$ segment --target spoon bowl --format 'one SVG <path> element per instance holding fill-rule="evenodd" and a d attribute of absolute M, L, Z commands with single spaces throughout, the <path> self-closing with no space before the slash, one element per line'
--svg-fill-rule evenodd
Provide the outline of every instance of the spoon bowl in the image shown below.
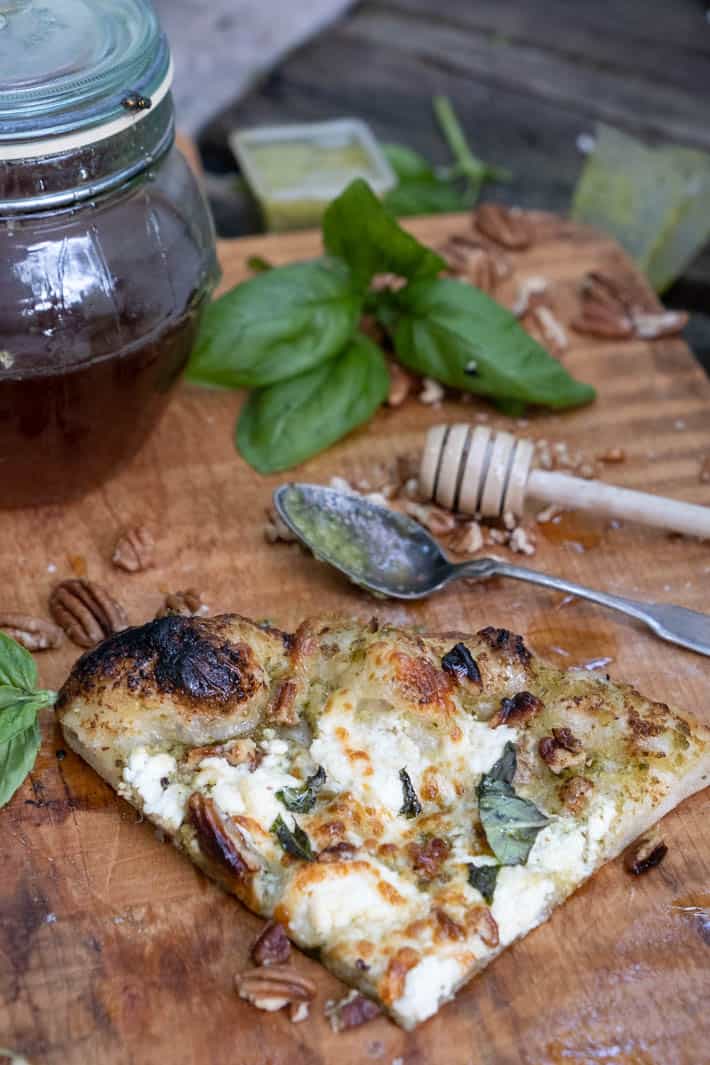
<path fill-rule="evenodd" d="M 410 600 L 422 598 L 441 589 L 452 580 L 462 577 L 476 579 L 503 576 L 559 590 L 621 612 L 644 623 L 659 637 L 702 654 L 710 655 L 710 616 L 671 604 L 646 603 L 613 595 L 493 557 L 478 558 L 462 563 L 451 563 L 431 535 L 420 525 L 406 515 L 370 502 L 361 496 L 307 483 L 287 483 L 274 492 L 274 504 L 281 519 L 316 558 L 337 568 L 353 582 L 378 596 Z"/>

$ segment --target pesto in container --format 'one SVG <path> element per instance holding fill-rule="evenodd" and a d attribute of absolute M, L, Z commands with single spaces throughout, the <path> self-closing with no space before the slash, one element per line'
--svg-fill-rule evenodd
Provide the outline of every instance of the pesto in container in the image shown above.
<path fill-rule="evenodd" d="M 318 226 L 326 206 L 356 177 L 364 178 L 378 195 L 382 195 L 396 184 L 396 178 L 368 126 L 358 119 L 341 119 L 320 123 L 267 127 L 233 133 L 229 141 L 245 177 L 260 207 L 266 228 L 272 232 Z"/>

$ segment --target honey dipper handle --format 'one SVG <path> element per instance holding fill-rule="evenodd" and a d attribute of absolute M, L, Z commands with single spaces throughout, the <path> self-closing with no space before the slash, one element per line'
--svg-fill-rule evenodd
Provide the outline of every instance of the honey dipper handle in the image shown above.
<path fill-rule="evenodd" d="M 638 522 L 701 538 L 710 538 L 710 508 L 624 488 L 597 481 L 590 481 L 557 472 L 550 472 L 536 469 L 530 472 L 527 484 L 527 496 L 546 503 L 555 504 L 572 509 L 582 509 L 618 519 Z"/>

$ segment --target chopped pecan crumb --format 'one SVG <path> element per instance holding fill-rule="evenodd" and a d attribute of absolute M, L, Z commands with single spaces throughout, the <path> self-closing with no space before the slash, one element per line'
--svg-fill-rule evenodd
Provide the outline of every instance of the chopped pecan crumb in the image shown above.
<path fill-rule="evenodd" d="M 456 529 L 455 529 L 448 542 L 449 549 L 455 554 L 462 555 L 469 555 L 473 554 L 484 546 L 483 536 L 480 524 L 476 521 L 469 521 L 464 523 Z"/>
<path fill-rule="evenodd" d="M 294 725 L 298 723 L 298 713 L 295 702 L 298 689 L 295 680 L 290 679 L 280 682 L 277 688 L 272 705 L 268 711 L 270 720 L 281 725 Z"/>
<path fill-rule="evenodd" d="M 498 203 L 484 203 L 479 206 L 473 217 L 474 224 L 479 231 L 494 242 L 512 250 L 522 250 L 530 246 L 533 239 L 533 230 L 527 215 L 519 209 L 510 208 Z"/>
<path fill-rule="evenodd" d="M 465 938 L 465 932 L 464 928 L 451 918 L 452 917 L 441 908 L 435 907 L 433 913 L 440 938 L 456 941 Z"/>
<path fill-rule="evenodd" d="M 467 933 L 476 933 L 486 946 L 495 947 L 499 945 L 499 930 L 498 925 L 489 907 L 481 905 L 472 907 L 467 911 L 465 919 Z"/>
<path fill-rule="evenodd" d="M 395 408 L 402 405 L 416 384 L 416 380 L 415 376 L 406 371 L 401 365 L 393 360 L 390 360 L 389 364 L 390 380 L 390 384 L 387 403 L 391 407 Z"/>
<path fill-rule="evenodd" d="M 607 464 L 616 464 L 623 463 L 627 457 L 623 448 L 615 447 L 607 450 L 597 456 L 598 461 Z"/>
<path fill-rule="evenodd" d="M 423 404 L 428 405 L 435 405 L 441 403 L 445 395 L 445 391 L 442 385 L 437 381 L 432 378 L 424 377 L 422 381 L 422 388 L 418 396 L 419 401 Z"/>
<path fill-rule="evenodd" d="M 351 860 L 356 853 L 357 849 L 354 845 L 345 841 L 341 841 L 320 851 L 317 858 L 317 862 L 326 862 L 326 863 Z"/>
<path fill-rule="evenodd" d="M 283 925 L 275 921 L 268 921 L 251 948 L 251 956 L 256 966 L 282 965 L 289 961 L 291 950 L 291 945 Z"/>
<path fill-rule="evenodd" d="M 156 614 L 156 618 L 161 618 L 173 615 L 194 616 L 205 612 L 204 606 L 200 592 L 194 589 L 187 589 L 167 595 L 163 606 L 160 611 Z"/>
<path fill-rule="evenodd" d="M 554 357 L 559 359 L 568 349 L 569 343 L 565 329 L 548 306 L 542 304 L 532 308 L 523 320 L 524 329 Z"/>
<path fill-rule="evenodd" d="M 309 1003 L 315 998 L 316 988 L 312 981 L 300 975 L 294 967 L 286 965 L 271 965 L 251 969 L 235 977 L 236 988 L 240 996 L 258 1008 L 267 1011 L 277 1011 L 288 1005 L 295 1006 L 301 1003 Z"/>
<path fill-rule="evenodd" d="M 55 621 L 72 641 L 81 647 L 90 648 L 114 633 L 127 627 L 127 617 L 124 609 L 107 591 L 98 585 L 83 579 L 71 579 L 62 582 L 53 589 L 49 599 L 49 609 Z"/>
<path fill-rule="evenodd" d="M 660 864 L 668 853 L 668 848 L 662 839 L 657 829 L 654 828 L 630 845 L 624 853 L 624 866 L 627 872 L 636 876 L 641 875 Z"/>
<path fill-rule="evenodd" d="M 264 538 L 270 543 L 275 543 L 279 541 L 286 542 L 294 542 L 298 539 L 273 508 L 267 508 L 266 513 L 266 521 L 263 530 Z"/>
<path fill-rule="evenodd" d="M 539 276 L 533 276 L 522 279 L 511 310 L 516 317 L 521 318 L 528 313 L 530 309 L 539 305 L 548 289 L 549 284 L 546 278 Z"/>
<path fill-rule="evenodd" d="M 553 773 L 558 774 L 566 769 L 584 762 L 585 758 L 581 743 L 568 728 L 555 728 L 552 736 L 542 737 L 539 742 L 538 749 L 540 756 Z"/>
<path fill-rule="evenodd" d="M 154 565 L 154 557 L 155 541 L 149 530 L 144 525 L 125 530 L 118 538 L 112 556 L 112 561 L 115 566 L 127 572 L 133 573 L 143 571 Z"/>
<path fill-rule="evenodd" d="M 496 728 L 503 724 L 524 725 L 543 710 L 543 704 L 541 700 L 529 691 L 521 691 L 509 699 L 503 698 L 499 709 L 490 720 L 490 728 Z"/>
<path fill-rule="evenodd" d="M 593 782 L 586 778 L 577 776 L 565 781 L 559 786 L 558 792 L 561 802 L 573 813 L 581 813 L 588 801 L 589 794 L 593 788 Z"/>
<path fill-rule="evenodd" d="M 436 536 L 443 536 L 455 530 L 456 522 L 453 514 L 432 504 L 428 504 L 407 500 L 404 506 L 405 512 L 412 517 Z"/>
<path fill-rule="evenodd" d="M 381 1014 L 381 1009 L 376 1003 L 353 988 L 345 997 L 336 1002 L 331 1002 L 326 1005 L 325 1013 L 329 1020 L 333 1031 L 338 1032 L 360 1026 L 372 1020 Z"/>
<path fill-rule="evenodd" d="M 505 629 L 488 626 L 478 632 L 478 636 L 487 643 L 492 650 L 502 652 L 506 655 L 517 659 L 524 665 L 528 665 L 532 657 L 530 652 L 525 645 L 522 636 Z"/>
<path fill-rule="evenodd" d="M 29 651 L 39 651 L 58 648 L 62 644 L 64 637 L 62 629 L 57 625 L 47 620 L 17 612 L 0 610 L 0 630 L 19 643 Z"/>
<path fill-rule="evenodd" d="M 444 862 L 450 853 L 451 847 L 448 841 L 437 837 L 429 838 L 424 844 L 413 842 L 409 844 L 407 849 L 412 862 L 413 868 L 418 875 L 424 879 L 431 880 L 438 876 Z"/>

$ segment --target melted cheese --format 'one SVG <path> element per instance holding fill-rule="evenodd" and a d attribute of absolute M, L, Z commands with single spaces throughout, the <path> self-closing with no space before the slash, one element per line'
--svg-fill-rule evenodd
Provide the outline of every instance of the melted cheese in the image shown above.
<path fill-rule="evenodd" d="M 175 831 L 182 823 L 190 790 L 182 784 L 170 781 L 175 774 L 177 768 L 175 759 L 168 753 L 150 754 L 145 747 L 139 747 L 132 752 L 128 763 L 123 772 L 123 781 L 141 797 L 143 812 L 156 820 L 169 831 Z"/>
<path fill-rule="evenodd" d="M 252 771 L 247 764 L 232 766 L 222 757 L 208 757 L 202 761 L 195 782 L 195 789 L 212 797 L 221 811 L 229 815 L 245 815 L 253 819 L 267 832 L 279 814 L 283 815 L 286 809 L 275 794 L 282 788 L 299 787 L 303 782 L 286 771 L 284 757 L 288 747 L 284 744 L 285 750 L 267 755 L 259 766 Z"/>
<path fill-rule="evenodd" d="M 506 945 L 529 931 L 546 918 L 555 898 L 556 887 L 554 879 L 525 866 L 501 867 L 497 880 L 492 907 L 493 916 L 498 925 L 501 946 Z"/>
<path fill-rule="evenodd" d="M 454 958 L 431 955 L 425 958 L 407 973 L 403 994 L 393 1005 L 393 1011 L 404 1016 L 409 1024 L 422 1022 L 436 1012 L 441 1002 L 451 997 L 463 974 L 460 964 Z"/>
<path fill-rule="evenodd" d="M 434 718 L 428 726 L 398 714 L 393 709 L 376 714 L 358 712 L 356 701 L 350 693 L 341 691 L 331 696 L 318 721 L 318 733 L 310 748 L 312 760 L 324 767 L 330 783 L 339 790 L 349 791 L 364 805 L 376 804 L 385 808 L 390 815 L 397 815 L 403 804 L 403 792 L 399 772 L 405 768 L 417 793 L 421 794 L 424 772 L 430 769 L 436 770 L 439 792 L 437 803 L 442 806 L 453 802 L 461 792 L 472 789 L 480 775 L 489 770 L 500 757 L 506 742 L 516 740 L 517 730 L 504 726 L 495 729 L 462 713 L 443 722 Z"/>
<path fill-rule="evenodd" d="M 407 920 L 414 914 L 419 894 L 411 883 L 374 860 L 319 864 L 299 869 L 286 890 L 279 911 L 279 916 L 287 918 L 289 926 L 302 944 L 309 948 L 331 943 L 346 933 L 349 938 L 372 934 L 383 935 L 389 929 Z"/>

